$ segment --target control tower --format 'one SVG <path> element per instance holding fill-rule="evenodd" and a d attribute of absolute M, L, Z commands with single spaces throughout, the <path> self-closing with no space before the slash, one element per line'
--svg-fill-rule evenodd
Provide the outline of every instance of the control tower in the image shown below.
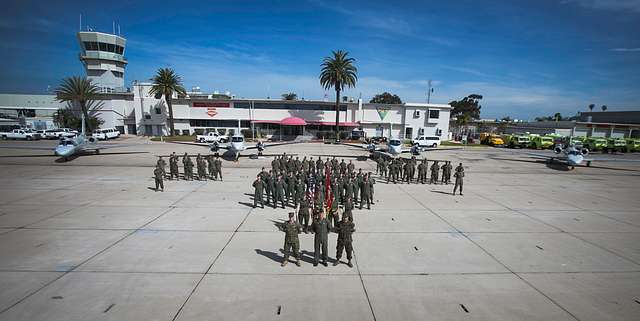
<path fill-rule="evenodd" d="M 126 39 L 117 35 L 91 31 L 80 31 L 77 35 L 81 50 L 80 59 L 84 65 L 87 76 L 103 93 L 125 92 L 124 83 L 124 73 L 127 62 L 124 55 Z"/>

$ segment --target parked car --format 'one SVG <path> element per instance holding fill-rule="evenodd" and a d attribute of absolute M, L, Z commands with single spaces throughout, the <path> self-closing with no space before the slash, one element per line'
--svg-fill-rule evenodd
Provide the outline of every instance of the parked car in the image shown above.
<path fill-rule="evenodd" d="M 215 132 L 209 132 L 204 135 L 196 135 L 196 141 L 202 143 L 211 143 L 216 142 L 221 143 L 225 143 L 229 141 L 229 137 L 225 135 L 220 135 L 219 133 Z"/>
<path fill-rule="evenodd" d="M 411 142 L 412 145 L 417 145 L 420 147 L 433 147 L 433 148 L 437 147 L 441 144 L 440 137 L 436 136 L 419 136 L 414 139 Z"/>
<path fill-rule="evenodd" d="M 68 128 L 56 128 L 58 129 L 54 129 L 46 130 L 45 134 L 45 138 L 52 139 L 57 139 L 75 137 L 78 133 L 78 131 Z"/>
<path fill-rule="evenodd" d="M 106 140 L 119 137 L 120 136 L 120 132 L 114 128 L 106 128 L 102 129 L 97 129 L 93 131 L 92 137 L 99 140 Z"/>
<path fill-rule="evenodd" d="M 11 139 L 18 140 L 16 139 L 33 140 L 39 140 L 41 137 L 41 135 L 35 132 L 28 129 L 15 129 L 9 132 L 4 132 L 0 133 L 0 137 L 4 140 Z"/>

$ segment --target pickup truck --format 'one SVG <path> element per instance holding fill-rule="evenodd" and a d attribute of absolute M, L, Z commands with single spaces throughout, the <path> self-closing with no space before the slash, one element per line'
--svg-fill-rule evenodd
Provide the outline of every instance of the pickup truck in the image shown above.
<path fill-rule="evenodd" d="M 67 128 L 60 128 L 56 129 L 51 129 L 46 131 L 45 133 L 45 137 L 49 139 L 57 139 L 71 137 L 75 137 L 78 133 L 77 131 Z"/>
<path fill-rule="evenodd" d="M 214 142 L 225 143 L 229 141 L 229 137 L 225 135 L 220 135 L 216 132 L 209 132 L 204 135 L 196 135 L 196 141 L 202 143 L 212 143 Z"/>
<path fill-rule="evenodd" d="M 1 131 L 0 136 L 3 140 L 11 139 L 18 140 L 16 139 L 31 140 L 39 140 L 41 137 L 41 135 L 33 131 L 24 129 L 15 129 L 10 132 L 2 132 Z"/>

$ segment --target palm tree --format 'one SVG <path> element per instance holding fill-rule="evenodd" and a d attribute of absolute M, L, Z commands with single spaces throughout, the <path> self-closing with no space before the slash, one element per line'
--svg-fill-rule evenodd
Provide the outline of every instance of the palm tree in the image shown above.
<path fill-rule="evenodd" d="M 603 112 L 607 110 L 608 107 L 606 105 L 602 105 L 601 108 Z"/>
<path fill-rule="evenodd" d="M 93 84 L 91 80 L 84 77 L 74 76 L 63 79 L 61 84 L 55 91 L 57 101 L 62 102 L 66 102 L 72 104 L 77 103 L 79 106 L 84 116 L 85 124 L 88 132 L 92 132 L 93 130 L 89 120 L 88 106 L 92 105 L 93 99 L 95 98 L 99 91 L 98 87 Z"/>
<path fill-rule="evenodd" d="M 590 104 L 588 107 L 590 111 L 594 111 L 593 110 L 595 106 L 595 104 Z"/>
<path fill-rule="evenodd" d="M 170 134 L 168 135 L 174 135 L 175 133 L 172 104 L 171 99 L 174 92 L 180 95 L 186 95 L 186 91 L 182 85 L 181 77 L 175 73 L 173 69 L 169 68 L 160 68 L 152 79 L 153 83 L 149 93 L 157 98 L 163 96 L 167 105 L 169 113 L 168 122 L 169 120 Z"/>
<path fill-rule="evenodd" d="M 323 60 L 320 76 L 320 82 L 326 91 L 333 86 L 336 92 L 336 101 L 335 105 L 336 117 L 335 130 L 336 140 L 339 140 L 339 112 L 340 94 L 344 89 L 346 85 L 348 88 L 355 87 L 357 80 L 357 68 L 354 66 L 355 58 L 348 58 L 348 52 L 340 50 L 336 51 L 332 51 L 333 56 L 324 57 Z"/>

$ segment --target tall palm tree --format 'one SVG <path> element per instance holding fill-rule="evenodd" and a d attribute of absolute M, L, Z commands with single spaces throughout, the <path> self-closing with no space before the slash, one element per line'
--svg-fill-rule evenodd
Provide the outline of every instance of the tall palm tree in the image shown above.
<path fill-rule="evenodd" d="M 153 83 L 149 93 L 157 98 L 163 96 L 167 105 L 169 113 L 168 122 L 169 120 L 170 136 L 175 134 L 174 122 L 171 98 L 174 92 L 180 95 L 186 95 L 186 91 L 183 87 L 181 77 L 175 73 L 173 69 L 169 68 L 160 68 L 152 79 Z"/>
<path fill-rule="evenodd" d="M 595 106 L 595 104 L 590 104 L 588 107 L 590 111 L 594 111 L 593 110 Z"/>
<path fill-rule="evenodd" d="M 324 89 L 326 90 L 332 87 L 336 90 L 336 101 L 335 106 L 336 116 L 335 131 L 336 139 L 339 140 L 339 112 L 340 94 L 344 89 L 346 85 L 348 88 L 355 87 L 357 80 L 357 69 L 354 65 L 355 59 L 348 57 L 348 52 L 340 50 L 336 51 L 332 51 L 333 56 L 324 57 L 320 75 L 320 82 Z"/>
<path fill-rule="evenodd" d="M 91 80 L 84 77 L 74 76 L 63 79 L 61 84 L 55 91 L 57 101 L 73 104 L 77 103 L 83 113 L 86 127 L 86 128 L 90 134 L 93 130 L 89 120 L 89 112 L 88 110 L 99 91 L 98 87 L 93 84 Z"/>

